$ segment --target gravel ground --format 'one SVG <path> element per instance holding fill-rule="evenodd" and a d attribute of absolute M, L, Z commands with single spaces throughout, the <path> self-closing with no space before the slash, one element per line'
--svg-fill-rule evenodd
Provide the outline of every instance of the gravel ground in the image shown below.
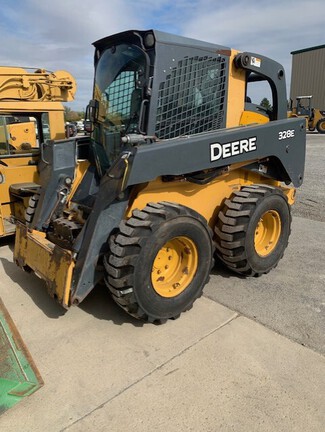
<path fill-rule="evenodd" d="M 297 199 L 295 204 L 292 209 L 292 213 L 294 216 L 298 216 L 317 221 L 325 222 L 325 136 L 317 133 L 308 133 L 307 138 L 306 160 L 304 181 L 302 186 L 297 191 Z"/>

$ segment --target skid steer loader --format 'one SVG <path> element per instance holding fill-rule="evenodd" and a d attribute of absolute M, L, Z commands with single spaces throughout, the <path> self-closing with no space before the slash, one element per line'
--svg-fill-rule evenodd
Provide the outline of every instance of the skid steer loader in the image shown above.
<path fill-rule="evenodd" d="M 12 214 L 23 221 L 29 198 L 27 194 L 16 194 L 20 183 L 29 183 L 29 190 L 33 189 L 38 181 L 37 163 L 40 151 L 39 146 L 47 139 L 65 139 L 64 108 L 61 102 L 65 102 L 73 100 L 76 89 L 75 79 L 67 72 L 63 71 L 49 72 L 42 69 L 30 70 L 19 67 L 10 67 L 0 66 L 0 237 L 15 233 L 15 224 L 11 224 L 10 215 Z M 16 183 L 16 188 L 11 188 L 12 183 Z"/>
<path fill-rule="evenodd" d="M 291 117 L 303 117 L 306 119 L 306 123 L 309 131 L 313 131 L 317 130 L 318 133 L 325 134 L 325 110 L 321 110 L 317 108 L 312 108 L 312 95 L 306 96 L 296 96 L 296 103 L 293 108 L 293 102 L 291 99 L 291 105 L 290 110 L 288 114 Z"/>
<path fill-rule="evenodd" d="M 24 270 L 32 270 L 47 283 L 49 293 L 65 308 L 79 304 L 97 284 L 104 281 L 117 304 L 134 317 L 151 322 L 162 322 L 191 308 L 207 283 L 215 254 L 230 269 L 244 276 L 259 275 L 269 272 L 280 260 L 288 243 L 291 221 L 290 208 L 295 198 L 295 189 L 303 183 L 306 132 L 304 118 L 288 119 L 285 74 L 282 66 L 269 58 L 248 52 L 239 52 L 227 47 L 151 30 L 146 31 L 127 31 L 95 42 L 95 71 L 93 97 L 87 110 L 91 133 L 88 141 L 75 139 L 47 142 L 43 147 L 39 166 L 40 178 L 32 219 L 29 223 L 18 223 L 14 255 L 15 262 Z M 247 84 L 265 80 L 271 88 L 273 111 L 268 111 L 248 101 Z"/>

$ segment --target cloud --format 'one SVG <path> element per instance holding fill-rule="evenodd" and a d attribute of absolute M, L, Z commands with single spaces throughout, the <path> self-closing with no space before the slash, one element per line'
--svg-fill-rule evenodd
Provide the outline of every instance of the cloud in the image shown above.
<path fill-rule="evenodd" d="M 324 28 L 323 14 L 316 11 L 323 11 L 323 0 L 311 0 L 307 3 L 302 0 L 273 1 L 233 0 L 226 2 L 218 0 L 136 0 L 98 0 L 92 3 L 73 0 L 40 1 L 36 0 L 5 0 L 1 2 L 0 15 L 1 24 L 0 35 L 2 42 L 0 52 L 0 65 L 10 65 L 40 67 L 52 70 L 65 69 L 74 75 L 77 81 L 78 89 L 75 102 L 69 105 L 74 109 L 83 110 L 91 97 L 93 77 L 93 42 L 106 36 L 129 29 L 145 29 L 152 28 L 196 38 L 235 48 L 259 53 L 271 57 L 284 65 L 289 82 L 291 65 L 290 51 L 324 43 L 320 38 Z"/>
<path fill-rule="evenodd" d="M 301 0 L 288 0 L 284 2 L 280 0 L 267 1 L 262 0 L 258 2 L 250 0 L 242 1 L 217 2 L 212 0 L 197 0 L 197 12 L 193 18 L 181 23 L 181 31 L 184 35 L 205 40 L 212 42 L 229 46 L 236 49 L 260 53 L 284 64 L 286 71 L 291 70 L 291 57 L 290 52 L 294 50 L 321 44 L 320 36 L 323 30 L 324 24 L 323 14 L 317 14 L 316 10 L 321 12 L 323 5 L 323 0 L 312 0 L 307 3 Z"/>
<path fill-rule="evenodd" d="M 53 2 L 41 2 L 37 0 L 28 0 L 17 4 L 10 2 L 6 3 L 0 10 L 0 21 L 5 24 L 0 29 L 1 40 L 7 42 L 0 48 L 0 64 L 16 66 L 42 68 L 54 71 L 61 69 L 69 71 L 76 79 L 78 88 L 75 102 L 68 106 L 83 110 L 91 97 L 93 78 L 93 60 L 94 50 L 92 43 L 97 40 L 108 35 L 142 25 L 135 14 L 130 12 L 129 2 L 125 0 L 99 0 L 93 5 L 75 0 L 57 0 Z"/>

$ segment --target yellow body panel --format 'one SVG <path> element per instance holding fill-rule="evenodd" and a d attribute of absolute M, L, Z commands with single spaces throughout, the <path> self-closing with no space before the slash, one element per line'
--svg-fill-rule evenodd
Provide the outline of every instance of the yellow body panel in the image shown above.
<path fill-rule="evenodd" d="M 246 74 L 245 70 L 236 68 L 233 60 L 239 52 L 232 49 L 230 59 L 230 71 L 228 91 L 227 105 L 227 114 L 226 127 L 228 128 L 235 127 L 239 125 L 242 114 L 244 110 L 245 95 L 246 87 Z"/>
<path fill-rule="evenodd" d="M 48 113 L 49 123 L 50 139 L 57 140 L 66 138 L 65 132 L 64 111 L 59 110 L 61 111 L 49 111 Z"/>
<path fill-rule="evenodd" d="M 269 122 L 269 118 L 261 114 L 255 112 L 249 111 L 244 111 L 241 116 L 240 119 L 239 125 L 248 125 L 256 123 L 261 124 L 267 123 Z"/>
<path fill-rule="evenodd" d="M 72 257 L 72 252 L 61 248 L 45 239 L 45 234 L 37 231 L 31 231 L 24 225 L 17 223 L 16 235 L 19 241 L 16 241 L 14 255 L 15 259 L 21 267 L 27 266 L 34 270 L 39 277 L 46 281 L 49 293 L 54 297 L 56 297 L 63 307 L 68 308 L 72 276 L 75 263 Z"/>
<path fill-rule="evenodd" d="M 16 164 L 7 167 L 0 164 L 0 236 L 13 234 L 15 230 L 15 226 L 10 221 L 10 216 L 13 212 L 13 198 L 11 197 L 9 189 L 11 184 L 18 183 L 31 183 L 36 182 L 38 177 L 35 165 L 28 165 L 28 161 L 31 158 L 19 158 L 15 159 L 10 159 L 10 163 L 14 163 Z M 16 212 L 17 216 L 23 216 L 17 214 L 20 210 L 16 207 Z M 9 159 L 3 159 L 6 161 Z"/>
<path fill-rule="evenodd" d="M 249 185 L 253 183 L 262 183 L 277 186 L 279 183 L 271 179 L 267 179 L 255 173 L 241 169 L 237 169 L 218 178 L 206 185 L 200 185 L 186 181 L 181 180 L 169 182 L 163 182 L 160 178 L 147 184 L 143 189 L 135 189 L 133 196 L 131 198 L 126 217 L 130 217 L 134 209 L 143 209 L 147 203 L 165 201 L 178 203 L 194 210 L 203 216 L 213 228 L 215 220 L 220 207 L 225 199 L 230 197 L 234 191 L 239 190 L 242 186 Z"/>
<path fill-rule="evenodd" d="M 36 130 L 34 122 L 28 122 L 24 123 L 17 123 L 6 125 L 9 137 L 8 142 L 17 149 L 19 149 L 23 143 L 29 143 L 32 148 L 37 146 L 36 134 Z M 3 129 L 3 126 L 1 126 L 0 129 Z"/>
<path fill-rule="evenodd" d="M 88 160 L 79 160 L 76 166 L 75 172 L 75 176 L 73 182 L 69 196 L 67 200 L 67 206 L 70 203 L 73 196 L 81 182 L 90 164 Z"/>
<path fill-rule="evenodd" d="M 294 204 L 295 203 L 296 193 L 296 189 L 293 187 L 286 187 L 282 186 L 282 189 L 287 198 L 288 202 L 288 203 L 290 206 Z"/>

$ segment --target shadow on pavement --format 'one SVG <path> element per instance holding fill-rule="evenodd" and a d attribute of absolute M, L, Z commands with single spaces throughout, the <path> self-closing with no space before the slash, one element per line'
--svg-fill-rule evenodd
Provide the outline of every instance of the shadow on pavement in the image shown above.
<path fill-rule="evenodd" d="M 15 237 L 14 235 L 10 235 L 2 238 L 0 238 L 0 248 L 6 246 L 8 246 L 11 252 L 13 253 L 14 249 L 15 241 Z"/>
<path fill-rule="evenodd" d="M 66 311 L 52 298 L 51 298 L 47 292 L 46 286 L 44 281 L 40 280 L 35 274 L 31 273 L 27 273 L 22 270 L 19 270 L 17 266 L 11 261 L 5 258 L 1 257 L 0 260 L 3 266 L 4 271 L 10 278 L 13 282 L 19 285 L 30 297 L 37 306 L 50 318 L 56 319 L 64 315 Z"/>
<path fill-rule="evenodd" d="M 15 283 L 26 292 L 38 308 L 43 311 L 46 316 L 53 319 L 57 319 L 69 312 L 62 307 L 48 294 L 46 284 L 43 280 L 39 279 L 34 273 L 28 273 L 20 269 L 12 261 L 0 256 L 0 261 L 7 276 Z M 96 319 L 112 321 L 114 324 L 119 325 L 129 323 L 137 327 L 142 327 L 145 323 L 130 316 L 116 305 L 114 301 L 112 300 L 108 291 L 104 285 L 97 285 L 79 306 L 75 306 L 87 313 L 93 315 Z"/>
<path fill-rule="evenodd" d="M 129 315 L 118 306 L 111 297 L 108 290 L 104 284 L 98 284 L 89 294 L 79 306 L 79 308 L 88 313 L 92 315 L 96 318 L 102 320 L 111 320 L 114 324 L 119 325 L 129 323 L 136 327 L 141 327 L 147 324 L 143 321 L 138 320 Z"/>
<path fill-rule="evenodd" d="M 57 319 L 69 312 L 59 305 L 48 293 L 45 281 L 38 278 L 33 272 L 29 273 L 25 272 L 17 267 L 13 262 L 1 256 L 0 261 L 2 263 L 4 270 L 10 279 L 26 292 L 35 304 L 46 316 L 53 319 Z M 93 316 L 97 319 L 111 321 L 117 325 L 130 324 L 136 327 L 142 327 L 147 323 L 136 319 L 129 315 L 114 302 L 104 284 L 98 284 L 81 303 L 78 307 L 83 311 Z M 234 274 L 217 259 L 211 273 L 211 274 L 220 276 L 224 278 L 238 277 L 244 279 L 244 277 Z M 14 237 L 9 238 L 0 239 L 0 247 L 7 245 L 12 253 L 14 249 Z"/>
<path fill-rule="evenodd" d="M 215 258 L 215 262 L 213 267 L 211 271 L 211 275 L 217 275 L 227 279 L 233 278 L 240 279 L 248 279 L 245 276 L 238 273 L 233 272 L 229 269 L 217 258 Z"/>

